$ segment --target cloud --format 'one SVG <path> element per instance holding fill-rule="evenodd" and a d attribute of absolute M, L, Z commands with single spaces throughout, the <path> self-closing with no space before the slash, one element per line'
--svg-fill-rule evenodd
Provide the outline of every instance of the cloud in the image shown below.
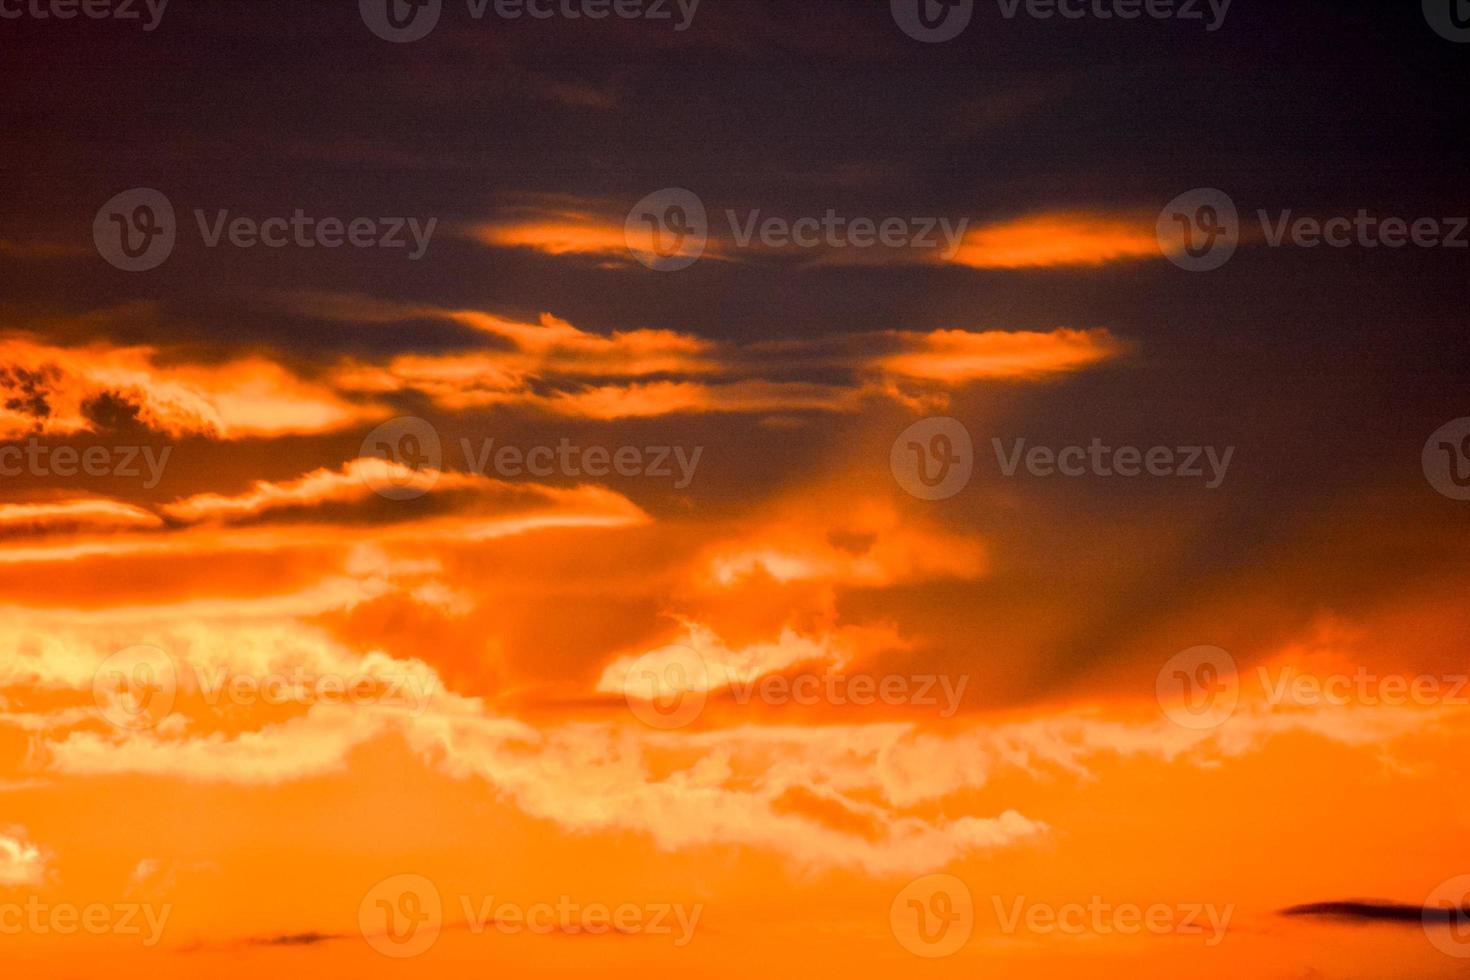
<path fill-rule="evenodd" d="M 0 504 L 0 534 L 123 529 L 148 529 L 162 526 L 162 520 L 154 513 L 123 502 L 98 498 L 90 498 L 33 504 Z"/>
<path fill-rule="evenodd" d="M 1311 903 L 1292 906 L 1278 911 L 1279 915 L 1291 917 L 1318 917 L 1354 921 L 1371 921 L 1418 925 L 1426 923 L 1460 923 L 1470 917 L 1470 906 L 1458 909 L 1445 906 L 1438 907 L 1369 900 L 1348 900 Z"/>
<path fill-rule="evenodd" d="M 161 351 L 151 347 L 114 347 L 98 343 L 82 347 L 59 347 L 23 338 L 0 339 L 0 438 L 139 430 L 149 430 L 173 436 L 199 435 L 227 439 L 334 431 L 382 414 L 377 410 L 350 403 L 322 385 L 301 379 L 272 361 L 252 356 L 217 364 L 161 363 Z"/>
<path fill-rule="evenodd" d="M 987 379 L 1030 379 L 1087 368 L 1120 355 L 1125 346 L 1105 329 L 1082 330 L 1060 329 L 1049 332 L 940 330 L 927 333 L 899 333 L 905 352 L 882 357 L 876 362 L 880 370 L 896 375 L 955 384 Z"/>
<path fill-rule="evenodd" d="M 21 827 L 0 828 L 0 887 L 36 886 L 44 883 L 46 875 L 46 856 L 39 847 L 29 841 L 25 829 Z"/>
<path fill-rule="evenodd" d="M 950 261 L 975 268 L 1013 270 L 1078 266 L 1095 266 L 1157 258 L 1163 255 L 1150 217 L 1082 212 L 1055 212 L 1027 216 L 1004 222 L 975 227 L 967 232 L 960 247 Z"/>
<path fill-rule="evenodd" d="M 1119 356 L 1125 346 L 1106 329 L 1037 331 L 968 330 L 892 331 L 778 342 L 739 347 L 669 330 L 631 330 L 602 335 L 586 332 L 547 313 L 531 324 L 484 312 L 392 303 L 359 296 L 296 294 L 286 299 L 299 313 L 369 323 L 403 322 L 426 318 L 459 324 L 497 342 L 494 348 L 396 355 L 383 361 L 348 360 L 333 369 L 331 381 L 340 391 L 372 396 L 417 391 L 448 412 L 516 405 L 555 415 L 607 421 L 684 414 L 854 413 L 877 401 L 895 401 L 915 409 L 941 409 L 949 387 L 986 380 L 1029 381 L 1077 371 Z M 800 370 L 822 376 L 821 382 L 794 376 Z"/>

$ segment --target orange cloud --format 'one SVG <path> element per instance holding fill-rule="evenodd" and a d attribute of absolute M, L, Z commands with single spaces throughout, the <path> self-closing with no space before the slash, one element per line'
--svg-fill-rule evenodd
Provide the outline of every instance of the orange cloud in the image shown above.
<path fill-rule="evenodd" d="M 162 525 L 161 519 L 149 511 L 117 501 L 95 498 L 32 504 L 0 504 L 0 532 L 44 532 L 88 529 L 88 530 L 157 528 Z"/>
<path fill-rule="evenodd" d="M 1160 257 L 1161 253 L 1151 219 L 1080 212 L 1057 212 L 1029 216 L 971 229 L 950 261 L 975 268 L 1008 269 L 1099 265 Z"/>
<path fill-rule="evenodd" d="M 214 365 L 179 363 L 159 365 L 160 351 L 151 347 L 111 347 L 101 344 L 66 349 L 22 338 L 0 339 L 0 395 L 6 396 L 0 411 L 0 439 L 32 434 L 68 434 L 137 425 L 174 436 L 203 435 L 226 439 L 333 431 L 379 415 L 379 411 L 351 404 L 326 387 L 301 379 L 276 363 L 254 356 Z"/>
<path fill-rule="evenodd" d="M 1123 345 L 1105 329 L 1083 330 L 1059 329 L 1049 332 L 1030 332 L 939 330 L 925 334 L 911 333 L 898 334 L 906 348 L 906 352 L 880 358 L 877 363 L 880 370 L 906 377 L 956 384 L 985 379 L 1028 379 L 1050 374 L 1076 371 L 1115 357 L 1123 350 Z"/>

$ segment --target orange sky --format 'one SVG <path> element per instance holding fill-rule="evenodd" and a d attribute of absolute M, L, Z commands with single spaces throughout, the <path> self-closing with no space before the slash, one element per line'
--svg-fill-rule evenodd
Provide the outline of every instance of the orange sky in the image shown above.
<path fill-rule="evenodd" d="M 1463 254 L 1449 249 L 1295 249 L 1255 232 L 1255 213 L 1450 215 L 1443 90 L 1464 74 L 1423 24 L 1235 9 L 1221 28 L 1006 17 L 980 3 L 965 37 L 927 44 L 881 3 L 705 4 L 686 30 L 624 20 L 480 23 L 451 3 L 431 37 L 393 44 L 353 9 L 168 7 L 156 31 L 78 19 L 0 18 L 21 91 L 6 104 L 0 283 L 0 976 L 57 978 L 460 977 L 1195 977 L 1342 980 L 1462 976 L 1470 959 L 1470 636 L 1465 401 Z M 417 258 L 384 248 L 206 245 L 194 212 L 260 219 L 301 209 L 321 217 L 434 222 Z M 129 271 L 100 239 L 117 193 L 149 186 L 172 201 L 178 242 L 157 268 Z M 1227 257 L 1205 270 L 1175 223 L 1220 186 L 1238 212 Z M 673 200 L 680 224 L 667 243 L 640 219 Z"/>

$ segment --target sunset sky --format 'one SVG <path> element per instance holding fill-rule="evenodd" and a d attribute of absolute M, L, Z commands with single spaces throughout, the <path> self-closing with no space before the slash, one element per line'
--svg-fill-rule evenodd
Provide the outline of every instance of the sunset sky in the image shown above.
<path fill-rule="evenodd" d="M 44 978 L 818 977 L 1450 978 L 1470 966 L 1470 344 L 1466 344 L 1468 48 L 1433 3 L 1195 3 L 1203 17 L 1052 15 L 997 1 L 525 0 L 546 18 L 458 1 L 87 3 L 112 15 L 62 17 L 68 0 L 0 0 L 0 217 L 0 974 Z M 915 27 L 974 7 L 963 31 L 942 41 Z M 1302 244 L 1300 219 L 1340 230 L 1344 244 Z"/>

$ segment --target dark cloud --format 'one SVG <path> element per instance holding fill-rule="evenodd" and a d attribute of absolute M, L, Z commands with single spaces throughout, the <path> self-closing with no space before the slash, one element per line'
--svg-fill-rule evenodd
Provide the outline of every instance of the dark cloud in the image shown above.
<path fill-rule="evenodd" d="M 1409 904 L 1367 900 L 1351 900 L 1302 904 L 1280 910 L 1278 914 L 1291 917 L 1318 917 L 1358 921 L 1372 921 L 1409 924 L 1463 923 L 1470 918 L 1470 907 L 1458 909 L 1443 907 L 1426 907 Z"/>

